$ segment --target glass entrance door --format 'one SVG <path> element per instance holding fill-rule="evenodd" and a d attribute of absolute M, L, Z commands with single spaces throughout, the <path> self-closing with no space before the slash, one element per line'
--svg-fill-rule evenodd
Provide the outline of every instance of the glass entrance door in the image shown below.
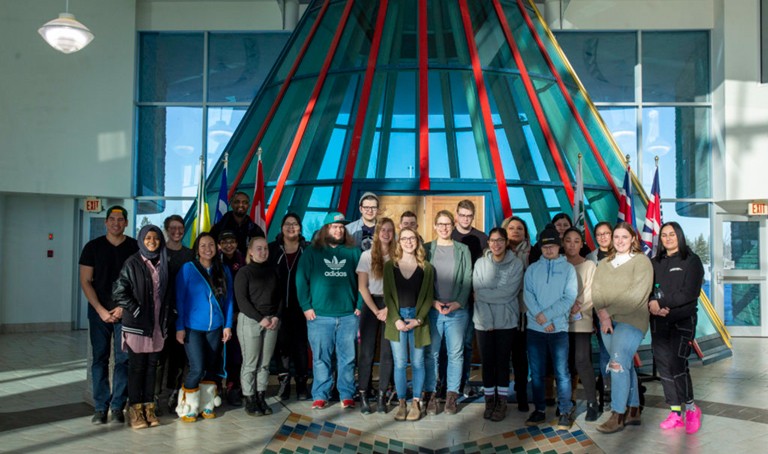
<path fill-rule="evenodd" d="M 730 215 L 720 215 L 718 225 L 720 232 L 721 248 L 718 266 L 716 291 L 717 297 L 717 308 L 730 334 L 734 336 L 768 336 L 768 300 L 766 296 L 766 254 L 764 248 L 766 244 L 765 218 Z"/>

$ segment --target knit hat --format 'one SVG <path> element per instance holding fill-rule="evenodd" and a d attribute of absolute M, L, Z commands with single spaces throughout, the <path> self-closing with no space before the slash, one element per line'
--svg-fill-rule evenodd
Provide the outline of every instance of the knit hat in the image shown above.
<path fill-rule="evenodd" d="M 376 201 L 378 205 L 379 201 L 379 198 L 375 193 L 371 192 L 366 192 L 360 197 L 359 201 L 359 205 L 361 206 L 363 202 L 364 199 L 373 197 Z"/>

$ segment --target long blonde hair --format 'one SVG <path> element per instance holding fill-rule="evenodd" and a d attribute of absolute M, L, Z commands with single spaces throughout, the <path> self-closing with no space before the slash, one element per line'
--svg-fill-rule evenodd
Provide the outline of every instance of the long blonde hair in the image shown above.
<path fill-rule="evenodd" d="M 621 229 L 625 230 L 629 232 L 632 238 L 632 242 L 630 248 L 630 253 L 641 253 L 642 251 L 639 243 L 639 239 L 637 233 L 631 224 L 621 221 L 616 224 L 613 229 L 614 234 L 617 229 Z M 613 241 L 612 240 L 608 255 L 606 257 L 607 261 L 611 261 L 617 256 L 617 252 L 613 245 Z"/>
<path fill-rule="evenodd" d="M 403 252 L 399 238 L 403 232 L 410 232 L 415 235 L 417 243 L 417 247 L 414 253 L 419 267 L 423 268 L 426 261 L 426 253 L 423 245 L 423 241 L 419 234 L 413 229 L 406 227 L 401 229 L 394 252 L 391 256 L 391 259 L 396 267 L 403 256 Z"/>
<path fill-rule="evenodd" d="M 375 228 L 373 236 L 373 241 L 371 249 L 371 276 L 376 279 L 381 279 L 383 276 L 383 271 L 385 260 L 381 248 L 380 231 L 385 224 L 389 224 L 391 225 L 394 239 L 395 226 L 393 220 L 387 217 L 379 219 Z M 390 243 L 389 249 L 392 250 L 392 244 Z"/>

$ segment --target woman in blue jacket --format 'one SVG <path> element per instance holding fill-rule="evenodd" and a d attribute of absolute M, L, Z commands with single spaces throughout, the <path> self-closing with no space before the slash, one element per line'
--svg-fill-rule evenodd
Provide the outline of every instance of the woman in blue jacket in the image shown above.
<path fill-rule="evenodd" d="M 211 234 L 204 232 L 196 239 L 193 249 L 197 256 L 195 261 L 186 263 L 178 274 L 176 282 L 178 321 L 176 325 L 176 340 L 184 345 L 189 361 L 189 372 L 179 393 L 179 401 L 176 411 L 184 422 L 195 422 L 198 414 L 202 413 L 203 418 L 210 419 L 215 417 L 214 408 L 220 405 L 221 400 L 217 393 L 215 368 L 221 343 L 229 340 L 232 334 L 233 304 L 233 287 L 231 275 L 223 265 L 218 255 L 216 242 Z"/>

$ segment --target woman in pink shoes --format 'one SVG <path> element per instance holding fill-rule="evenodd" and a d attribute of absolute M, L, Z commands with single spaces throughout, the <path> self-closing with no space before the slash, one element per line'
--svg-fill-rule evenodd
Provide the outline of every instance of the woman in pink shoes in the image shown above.
<path fill-rule="evenodd" d="M 653 355 L 661 381 L 666 401 L 670 406 L 671 411 L 667 418 L 660 424 L 661 428 L 667 430 L 684 426 L 687 433 L 692 434 L 697 432 L 701 425 L 701 409 L 694 404 L 693 388 L 687 359 L 691 352 L 691 342 L 695 337 L 698 297 L 703 283 L 704 271 L 700 258 L 687 246 L 684 234 L 679 224 L 675 222 L 668 222 L 663 225 L 660 232 L 660 244 L 658 253 L 652 261 L 654 272 L 654 289 L 649 305 Z"/>

